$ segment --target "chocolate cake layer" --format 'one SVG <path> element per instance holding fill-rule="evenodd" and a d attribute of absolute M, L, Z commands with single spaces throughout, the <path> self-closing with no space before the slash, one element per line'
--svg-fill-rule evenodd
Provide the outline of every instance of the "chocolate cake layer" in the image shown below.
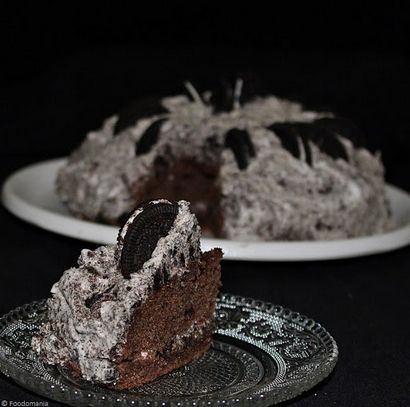
<path fill-rule="evenodd" d="M 176 276 L 157 290 L 143 305 L 135 309 L 130 327 L 127 336 L 126 344 L 118 358 L 115 359 L 116 368 L 119 373 L 119 378 L 112 387 L 120 389 L 138 386 L 186 364 L 191 361 L 200 357 L 210 346 L 214 325 L 214 315 L 216 298 L 220 285 L 220 260 L 223 254 L 218 248 L 203 254 L 201 260 L 189 264 L 189 272 L 180 277 Z"/>
<path fill-rule="evenodd" d="M 191 209 L 196 215 L 201 226 L 203 235 L 208 235 L 219 236 L 222 232 L 222 214 L 220 205 L 221 193 L 221 188 L 218 180 L 219 176 L 219 166 L 205 163 L 200 163 L 190 158 L 183 158 L 174 162 L 171 162 L 164 158 L 158 157 L 155 162 L 151 176 L 145 183 L 136 184 L 135 189 L 135 202 L 141 202 L 154 199 L 161 197 L 173 201 L 182 199 L 189 200 L 191 205 Z"/>

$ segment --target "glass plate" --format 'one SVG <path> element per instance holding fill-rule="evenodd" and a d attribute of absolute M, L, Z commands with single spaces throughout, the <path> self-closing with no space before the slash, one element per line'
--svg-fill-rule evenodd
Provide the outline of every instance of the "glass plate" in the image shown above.
<path fill-rule="evenodd" d="M 211 406 L 219 405 L 252 406 L 266 406 L 290 399 L 311 388 L 330 374 L 336 364 L 338 353 L 336 342 L 321 325 L 306 317 L 277 305 L 223 293 L 218 300 L 216 313 L 217 327 L 211 349 L 200 359 L 190 364 L 141 387 L 123 391 L 110 390 L 73 377 L 65 369 L 43 364 L 30 347 L 31 340 L 47 317 L 45 300 L 21 306 L 0 318 L 0 370 L 25 388 L 48 398 L 74 406 L 93 405 L 132 406 Z"/>

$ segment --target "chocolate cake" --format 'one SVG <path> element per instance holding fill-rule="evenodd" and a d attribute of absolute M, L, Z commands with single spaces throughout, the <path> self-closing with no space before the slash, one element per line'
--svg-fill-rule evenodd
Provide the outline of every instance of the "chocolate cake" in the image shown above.
<path fill-rule="evenodd" d="M 58 194 L 72 213 L 85 219 L 117 225 L 127 215 L 137 202 L 162 197 L 172 200 L 186 199 L 190 201 L 205 234 L 209 236 L 243 240 L 311 240 L 347 238 L 384 232 L 391 227 L 385 189 L 383 165 L 379 153 L 373 153 L 366 149 L 361 131 L 349 120 L 337 117 L 331 113 L 305 110 L 301 104 L 271 96 L 244 98 L 243 83 L 239 79 L 234 86 L 228 87 L 225 93 L 205 92 L 201 95 L 188 83 L 189 94 L 144 101 L 106 120 L 100 130 L 89 133 L 79 149 L 74 152 L 59 172 L 56 185 Z"/>
<path fill-rule="evenodd" d="M 48 319 L 32 342 L 33 348 L 45 362 L 64 367 L 86 380 L 118 389 L 131 388 L 148 382 L 201 356 L 210 346 L 214 325 L 214 313 L 217 293 L 220 285 L 220 261 L 223 253 L 217 248 L 202 254 L 200 247 L 200 229 L 196 217 L 190 212 L 188 202 L 182 201 L 175 203 L 161 199 L 146 203 L 133 212 L 120 231 L 116 245 L 99 247 L 95 250 L 82 250 L 77 267 L 65 271 L 59 282 L 52 287 L 52 296 L 48 301 Z"/>

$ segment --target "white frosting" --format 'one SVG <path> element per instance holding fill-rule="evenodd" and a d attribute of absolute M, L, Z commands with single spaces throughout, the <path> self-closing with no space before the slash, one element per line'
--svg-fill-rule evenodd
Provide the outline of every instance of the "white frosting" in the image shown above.
<path fill-rule="evenodd" d="M 383 179 L 383 167 L 379 157 L 371 155 L 367 150 L 357 149 L 346 139 L 342 139 L 349 158 L 349 163 L 342 159 L 335 160 L 320 151 L 314 143 L 309 143 L 312 151 L 313 163 L 311 167 L 302 159 L 296 159 L 286 150 L 281 147 L 279 139 L 267 130 L 261 129 L 253 133 L 253 141 L 258 159 L 251 160 L 246 171 L 240 171 L 231 150 L 224 150 L 221 169 L 222 189 L 222 206 L 224 210 L 224 235 L 229 238 L 242 240 L 318 240 L 344 238 L 383 232 L 391 226 L 389 218 Z"/>
<path fill-rule="evenodd" d="M 119 354 L 125 341 L 134 308 L 145 301 L 152 291 L 156 273 L 165 269 L 170 277 L 188 272 L 187 263 L 192 260 L 198 260 L 201 254 L 200 247 L 200 230 L 196 218 L 189 210 L 189 204 L 181 200 L 178 204 L 178 213 L 168 235 L 159 239 L 150 259 L 145 262 L 140 271 L 133 273 L 129 279 L 124 278 L 120 270 L 116 254 L 117 246 L 103 246 L 93 251 L 83 249 L 78 261 L 78 267 L 67 270 L 51 290 L 52 296 L 48 301 L 48 322 L 43 325 L 39 335 L 33 339 L 33 347 L 47 363 L 63 365 L 71 360 L 78 361 L 84 379 L 102 382 L 109 382 L 115 379 L 117 374 L 112 361 L 112 353 Z M 90 306 L 89 301 L 93 296 L 97 300 Z"/>

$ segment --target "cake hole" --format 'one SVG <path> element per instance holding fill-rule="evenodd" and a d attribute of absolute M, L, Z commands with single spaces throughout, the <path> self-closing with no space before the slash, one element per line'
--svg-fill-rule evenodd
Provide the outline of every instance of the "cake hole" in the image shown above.
<path fill-rule="evenodd" d="M 315 226 L 316 230 L 321 231 L 331 231 L 333 229 L 332 226 L 326 224 L 320 221 L 318 221 Z"/>

